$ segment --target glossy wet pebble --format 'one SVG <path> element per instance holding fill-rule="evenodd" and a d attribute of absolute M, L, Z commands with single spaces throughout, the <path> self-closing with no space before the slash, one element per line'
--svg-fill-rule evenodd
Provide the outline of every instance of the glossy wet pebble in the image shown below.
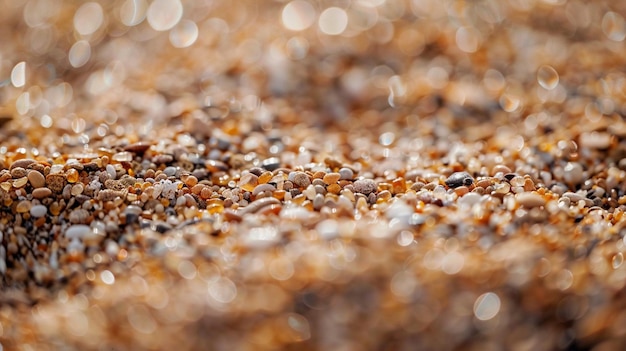
<path fill-rule="evenodd" d="M 473 184 L 474 180 L 472 176 L 469 173 L 465 172 L 456 172 L 451 175 L 445 180 L 446 185 L 452 188 L 454 188 L 462 186 L 469 186 Z"/>

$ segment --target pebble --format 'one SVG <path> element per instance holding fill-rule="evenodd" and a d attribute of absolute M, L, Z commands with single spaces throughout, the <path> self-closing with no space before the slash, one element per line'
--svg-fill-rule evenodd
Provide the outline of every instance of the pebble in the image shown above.
<path fill-rule="evenodd" d="M 568 162 L 564 168 L 563 178 L 565 182 L 574 185 L 580 184 L 584 180 L 583 175 L 583 170 L 582 166 L 578 163 L 574 162 Z"/>
<path fill-rule="evenodd" d="M 92 229 L 88 226 L 83 224 L 76 224 L 71 226 L 66 230 L 65 235 L 68 239 L 81 239 L 90 234 Z"/>
<path fill-rule="evenodd" d="M 367 195 L 376 191 L 377 190 L 377 186 L 376 182 L 370 179 L 362 179 L 355 181 L 353 184 L 353 188 L 355 192 L 360 193 Z"/>
<path fill-rule="evenodd" d="M 279 168 L 280 166 L 280 159 L 276 157 L 272 157 L 262 161 L 261 165 L 264 169 L 269 171 L 273 171 Z"/>
<path fill-rule="evenodd" d="M 263 184 L 260 184 L 255 187 L 252 192 L 253 195 L 255 196 L 262 192 L 273 192 L 277 189 L 271 184 L 267 183 Z"/>
<path fill-rule="evenodd" d="M 516 200 L 519 205 L 525 207 L 530 208 L 543 206 L 546 204 L 546 200 L 540 194 L 529 192 L 524 193 L 516 194 Z"/>
<path fill-rule="evenodd" d="M 143 211 L 141 207 L 134 205 L 129 205 L 124 209 L 124 213 L 127 214 L 140 215 L 142 212 Z"/>
<path fill-rule="evenodd" d="M 52 195 L 52 191 L 48 188 L 47 187 L 43 187 L 41 188 L 37 188 L 33 190 L 32 194 L 33 198 L 38 199 L 42 199 L 48 197 Z"/>
<path fill-rule="evenodd" d="M 43 205 L 34 205 L 36 206 L 32 206 L 30 210 L 30 215 L 35 218 L 39 218 L 45 216 L 47 212 L 47 207 Z"/>
<path fill-rule="evenodd" d="M 457 200 L 458 205 L 471 207 L 476 204 L 480 202 L 482 197 L 479 193 L 469 192 Z"/>
<path fill-rule="evenodd" d="M 25 169 L 21 167 L 16 167 L 12 169 L 11 170 L 11 176 L 14 178 L 21 178 L 27 176 L 28 171 Z"/>
<path fill-rule="evenodd" d="M 340 234 L 340 229 L 339 224 L 336 220 L 332 219 L 328 219 L 321 221 L 317 224 L 315 228 L 321 238 L 325 240 L 332 240 L 337 238 Z"/>
<path fill-rule="evenodd" d="M 132 161 L 133 157 L 133 155 L 129 152 L 125 151 L 114 154 L 112 157 L 112 160 L 118 162 L 128 162 Z"/>
<path fill-rule="evenodd" d="M 151 144 L 143 142 L 139 142 L 137 143 L 130 144 L 125 147 L 124 148 L 125 151 L 132 152 L 138 154 L 142 154 L 150 148 Z"/>
<path fill-rule="evenodd" d="M 198 180 L 195 176 L 191 175 L 188 175 L 184 180 L 184 182 L 187 187 L 192 188 L 196 185 L 198 184 Z"/>
<path fill-rule="evenodd" d="M 20 213 L 24 213 L 30 211 L 31 207 L 31 202 L 27 200 L 23 200 L 18 203 L 16 207 L 16 212 Z"/>
<path fill-rule="evenodd" d="M 28 178 L 25 176 L 14 180 L 13 185 L 14 188 L 21 188 L 25 186 L 28 182 Z"/>
<path fill-rule="evenodd" d="M 584 199 L 586 198 L 582 195 L 577 193 L 571 192 L 564 192 L 562 196 L 566 198 L 569 198 L 570 201 L 577 202 Z"/>
<path fill-rule="evenodd" d="M 163 171 L 168 177 L 174 176 L 175 175 L 177 170 L 176 167 L 168 166 L 170 167 L 166 167 Z"/>
<path fill-rule="evenodd" d="M 340 179 L 343 180 L 352 180 L 354 177 L 354 173 L 350 168 L 344 167 L 339 169 Z"/>
<path fill-rule="evenodd" d="M 474 180 L 472 176 L 469 173 L 465 172 L 455 172 L 446 179 L 445 182 L 446 185 L 451 188 L 454 188 L 462 186 L 469 186 L 473 184 Z"/>
<path fill-rule="evenodd" d="M 76 209 L 71 212 L 70 211 L 69 219 L 70 223 L 77 224 L 84 224 L 90 216 L 90 213 L 86 210 L 79 208 L 80 209 Z"/>
<path fill-rule="evenodd" d="M 507 174 L 512 172 L 510 168 L 504 165 L 499 164 L 499 165 L 494 166 L 492 169 L 491 174 L 494 175 L 498 173 Z"/>
<path fill-rule="evenodd" d="M 609 147 L 611 143 L 611 134 L 604 132 L 584 132 L 586 133 L 581 133 L 580 138 L 580 146 L 593 149 L 605 149 Z"/>
<path fill-rule="evenodd" d="M 21 159 L 13 162 L 10 167 L 9 169 L 12 170 L 18 167 L 26 169 L 32 164 L 38 162 L 32 159 L 24 158 L 26 159 Z"/>
<path fill-rule="evenodd" d="M 311 183 L 311 181 L 306 173 L 302 172 L 295 172 L 293 179 L 290 179 L 293 183 L 294 184 L 302 188 L 308 187 Z"/>
<path fill-rule="evenodd" d="M 66 180 L 64 175 L 57 173 L 53 174 L 49 174 L 46 178 L 46 183 L 49 189 L 54 192 L 57 193 L 61 193 L 66 184 Z"/>
<path fill-rule="evenodd" d="M 117 176 L 115 168 L 112 164 L 108 164 L 105 169 L 111 180 L 115 180 Z"/>
<path fill-rule="evenodd" d="M 341 178 L 342 177 L 340 173 L 339 173 L 331 172 L 333 173 L 328 173 L 325 175 L 324 175 L 322 179 L 324 183 L 328 185 L 337 183 Z"/>
<path fill-rule="evenodd" d="M 30 183 L 33 188 L 41 188 L 46 185 L 45 184 L 45 177 L 39 171 L 31 170 L 30 172 L 29 170 L 27 177 Z"/>
<path fill-rule="evenodd" d="M 263 208 L 267 206 L 274 205 L 280 205 L 281 201 L 273 197 L 266 197 L 257 200 L 251 203 L 247 206 L 239 210 L 238 210 L 237 214 L 240 215 L 255 213 L 259 211 Z"/>

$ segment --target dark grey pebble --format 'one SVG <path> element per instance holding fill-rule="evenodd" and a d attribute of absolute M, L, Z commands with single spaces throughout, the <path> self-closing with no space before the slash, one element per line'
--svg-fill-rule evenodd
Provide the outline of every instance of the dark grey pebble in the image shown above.
<path fill-rule="evenodd" d="M 279 168 L 280 164 L 280 160 L 276 157 L 270 157 L 272 158 L 265 159 L 262 163 L 262 167 L 265 169 L 269 171 L 273 171 Z"/>
<path fill-rule="evenodd" d="M 473 177 L 468 173 L 466 172 L 456 172 L 451 175 L 445 180 L 446 185 L 452 188 L 456 188 L 462 186 L 470 186 L 474 181 Z"/>

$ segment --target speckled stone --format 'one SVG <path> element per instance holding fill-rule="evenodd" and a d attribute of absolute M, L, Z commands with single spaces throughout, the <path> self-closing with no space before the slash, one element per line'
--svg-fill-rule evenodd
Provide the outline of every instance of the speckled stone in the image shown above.
<path fill-rule="evenodd" d="M 370 179 L 362 179 L 355 181 L 353 184 L 353 188 L 355 192 L 360 193 L 367 195 L 376 191 L 377 190 L 377 186 L 376 182 Z"/>

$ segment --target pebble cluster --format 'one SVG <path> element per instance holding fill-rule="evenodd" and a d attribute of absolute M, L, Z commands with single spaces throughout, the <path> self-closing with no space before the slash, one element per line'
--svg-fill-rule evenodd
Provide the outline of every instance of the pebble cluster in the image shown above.
<path fill-rule="evenodd" d="M 0 0 L 0 33 L 4 49 L 0 59 L 0 350 L 280 350 L 616 350 L 626 346 L 626 237 L 626 46 L 626 2 L 561 0 L 460 2 L 450 0 L 244 1 L 240 3 L 167 0 L 75 1 L 30 0 L 25 2 Z"/>

